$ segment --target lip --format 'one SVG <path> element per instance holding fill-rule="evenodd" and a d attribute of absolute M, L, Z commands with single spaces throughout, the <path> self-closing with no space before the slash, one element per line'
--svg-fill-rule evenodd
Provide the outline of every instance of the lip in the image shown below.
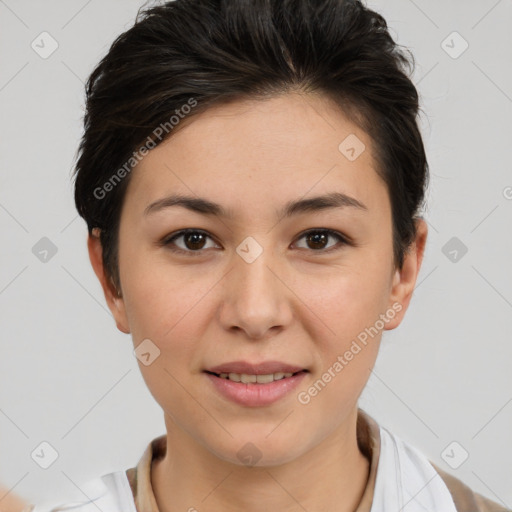
<path fill-rule="evenodd" d="M 269 405 L 283 398 L 291 393 L 299 384 L 309 371 L 299 371 L 295 375 L 265 384 L 235 382 L 205 371 L 206 376 L 219 394 L 237 404 L 248 407 L 260 407 Z M 261 372 L 257 374 L 265 374 L 265 372 Z"/>
<path fill-rule="evenodd" d="M 278 361 L 266 361 L 256 364 L 243 361 L 233 361 L 225 363 L 206 369 L 206 371 L 218 374 L 223 373 L 233 373 L 253 375 L 264 375 L 282 372 L 283 373 L 296 373 L 306 369 L 306 368 Z"/>

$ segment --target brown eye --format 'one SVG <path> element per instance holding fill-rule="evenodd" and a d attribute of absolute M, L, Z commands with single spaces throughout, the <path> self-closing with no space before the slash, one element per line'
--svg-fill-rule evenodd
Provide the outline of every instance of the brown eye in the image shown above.
<path fill-rule="evenodd" d="M 211 248 L 206 246 L 208 239 L 213 240 L 212 237 L 202 230 L 188 229 L 176 233 L 160 243 L 174 252 L 187 255 L 198 256 L 204 253 L 206 249 Z M 343 245 L 353 245 L 349 239 L 338 232 L 328 229 L 312 229 L 300 235 L 299 240 L 304 239 L 306 242 L 306 246 L 301 248 L 320 253 L 328 253 L 334 250 L 340 249 Z M 338 243 L 329 243 L 334 239 Z M 181 239 L 183 241 L 179 244 L 176 242 Z M 214 246 L 218 247 L 215 243 Z"/>
<path fill-rule="evenodd" d="M 173 251 L 179 253 L 183 253 L 195 255 L 201 254 L 206 247 L 207 240 L 212 238 L 208 234 L 202 231 L 190 229 L 181 231 L 163 241 L 161 245 L 168 246 Z M 177 245 L 176 240 L 183 239 L 182 245 Z"/>
<path fill-rule="evenodd" d="M 201 233 L 188 233 L 183 236 L 184 241 L 186 247 L 192 250 L 202 249 L 204 245 L 205 241 L 205 236 Z"/>
<path fill-rule="evenodd" d="M 349 243 L 342 235 L 335 231 L 327 229 L 317 229 L 313 230 L 310 230 L 302 234 L 302 236 L 298 239 L 304 239 L 306 242 L 306 249 L 321 252 L 330 252 L 331 249 L 336 249 L 336 245 L 348 245 Z M 333 238 L 338 240 L 338 244 L 334 244 L 328 245 L 329 239 Z"/>
<path fill-rule="evenodd" d="M 311 248 L 316 249 L 324 249 L 328 242 L 329 235 L 325 233 L 321 232 L 314 232 L 306 235 L 306 239 L 308 244 L 312 244 Z"/>

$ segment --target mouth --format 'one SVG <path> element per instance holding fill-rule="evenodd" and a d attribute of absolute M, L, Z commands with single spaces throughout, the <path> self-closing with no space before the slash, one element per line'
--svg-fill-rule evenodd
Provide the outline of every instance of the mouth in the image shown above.
<path fill-rule="evenodd" d="M 302 373 L 308 373 L 308 370 L 303 369 L 295 372 L 279 372 L 264 374 L 253 374 L 229 372 L 221 372 L 205 371 L 205 373 L 212 375 L 221 379 L 224 379 L 239 383 L 248 384 L 268 384 L 277 381 L 290 378 Z"/>
<path fill-rule="evenodd" d="M 282 365 L 278 368 L 267 365 L 266 368 L 259 366 L 249 368 L 245 366 L 244 370 L 251 373 L 240 373 L 233 371 L 228 372 L 226 366 L 203 371 L 216 394 L 240 406 L 247 407 L 262 407 L 269 406 L 291 396 L 293 392 L 306 377 L 310 370 Z M 278 371 L 284 369 L 291 371 Z M 240 365 L 236 369 L 241 370 Z"/>

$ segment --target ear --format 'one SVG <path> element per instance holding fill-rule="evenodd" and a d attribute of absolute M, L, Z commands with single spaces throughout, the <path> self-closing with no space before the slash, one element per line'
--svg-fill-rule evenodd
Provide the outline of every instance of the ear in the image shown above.
<path fill-rule="evenodd" d="M 124 299 L 119 296 L 112 281 L 107 277 L 103 263 L 102 254 L 103 250 L 99 235 L 99 228 L 94 228 L 92 234 L 88 236 L 87 244 L 90 260 L 95 273 L 99 280 L 103 290 L 107 304 L 116 322 L 117 328 L 122 332 L 128 334 L 130 331 L 125 308 Z"/>
<path fill-rule="evenodd" d="M 428 231 L 427 223 L 421 217 L 415 220 L 416 228 L 416 238 L 405 255 L 402 269 L 396 269 L 394 274 L 388 307 L 397 313 L 386 325 L 385 330 L 390 330 L 396 328 L 402 322 L 411 299 L 423 259 Z"/>

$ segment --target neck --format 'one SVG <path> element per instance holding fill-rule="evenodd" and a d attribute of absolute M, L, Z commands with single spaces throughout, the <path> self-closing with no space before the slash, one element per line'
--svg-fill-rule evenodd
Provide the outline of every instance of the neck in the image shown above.
<path fill-rule="evenodd" d="M 256 466 L 252 467 L 242 466 L 220 459 L 198 443 L 166 417 L 167 435 L 167 449 L 164 457 L 153 462 L 151 476 L 153 491 L 160 512 L 191 511 L 206 509 L 215 512 L 233 512 L 241 510 L 245 512 L 260 512 L 264 510 L 279 510 L 285 512 L 300 512 L 316 510 L 335 510 L 339 512 L 355 512 L 360 501 L 369 477 L 370 462 L 359 450 L 356 431 L 357 413 L 357 408 L 335 432 L 319 444 L 296 459 L 280 465 L 262 467 Z"/>

